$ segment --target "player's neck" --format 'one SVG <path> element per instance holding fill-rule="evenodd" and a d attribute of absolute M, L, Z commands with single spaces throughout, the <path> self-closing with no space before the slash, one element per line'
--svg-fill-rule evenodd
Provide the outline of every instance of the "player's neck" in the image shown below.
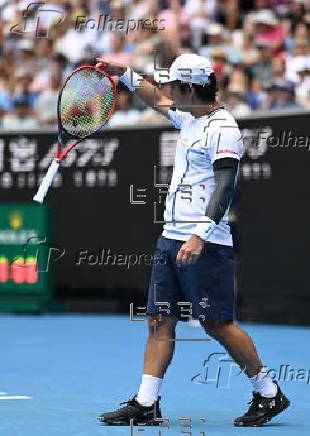
<path fill-rule="evenodd" d="M 209 104 L 204 107 L 199 107 L 191 112 L 193 116 L 197 118 L 200 117 L 207 115 L 208 115 L 212 112 L 220 108 L 221 107 L 219 103 L 215 101 L 214 103 Z"/>

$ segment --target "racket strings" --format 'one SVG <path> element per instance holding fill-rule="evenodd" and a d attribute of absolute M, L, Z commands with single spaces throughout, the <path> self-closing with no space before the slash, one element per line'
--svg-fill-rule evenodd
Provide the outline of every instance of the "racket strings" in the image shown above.
<path fill-rule="evenodd" d="M 69 78 L 63 90 L 60 101 L 60 118 L 63 128 L 70 134 L 75 137 L 82 138 L 88 136 L 100 128 L 108 120 L 113 108 L 115 99 L 115 95 L 113 87 L 109 79 L 96 71 L 92 69 L 86 69 L 78 71 Z"/>

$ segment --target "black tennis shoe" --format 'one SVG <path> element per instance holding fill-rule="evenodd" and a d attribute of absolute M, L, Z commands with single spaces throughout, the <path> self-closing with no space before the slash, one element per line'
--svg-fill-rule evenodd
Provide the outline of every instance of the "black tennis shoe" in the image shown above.
<path fill-rule="evenodd" d="M 259 393 L 253 392 L 253 398 L 249 404 L 251 404 L 247 412 L 242 416 L 235 419 L 234 424 L 236 426 L 261 426 L 283 411 L 290 406 L 290 402 L 285 396 L 276 382 L 275 383 L 277 386 L 277 393 L 275 397 L 270 398 L 266 398 L 260 395 Z"/>
<path fill-rule="evenodd" d="M 158 426 L 161 422 L 162 417 L 159 402 L 161 397 L 158 397 L 157 401 L 153 405 L 149 407 L 142 406 L 136 399 L 134 396 L 131 400 L 119 404 L 121 405 L 126 404 L 126 406 L 118 409 L 114 411 L 101 414 L 98 418 L 99 421 L 107 425 L 129 426 L 131 421 L 133 425 L 139 424 L 149 426 Z"/>

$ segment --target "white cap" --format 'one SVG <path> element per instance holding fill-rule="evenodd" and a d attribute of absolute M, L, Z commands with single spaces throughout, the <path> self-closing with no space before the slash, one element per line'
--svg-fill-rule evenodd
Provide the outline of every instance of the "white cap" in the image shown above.
<path fill-rule="evenodd" d="M 169 69 L 163 68 L 154 72 L 154 80 L 160 84 L 162 84 L 178 80 L 185 83 L 206 84 L 210 84 L 210 74 L 214 72 L 211 65 L 210 60 L 204 57 L 194 54 L 183 54 L 176 58 Z"/>
<path fill-rule="evenodd" d="M 278 24 L 278 20 L 272 10 L 266 9 L 262 9 L 255 13 L 253 18 L 256 23 L 261 23 L 274 26 Z"/>

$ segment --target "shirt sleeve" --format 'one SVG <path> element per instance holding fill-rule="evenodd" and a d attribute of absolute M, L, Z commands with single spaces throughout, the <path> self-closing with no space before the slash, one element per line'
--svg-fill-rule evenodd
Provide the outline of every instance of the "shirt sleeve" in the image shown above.
<path fill-rule="evenodd" d="M 183 124 L 184 120 L 190 116 L 190 114 L 186 112 L 184 112 L 177 110 L 171 110 L 171 108 L 168 112 L 168 116 L 170 120 L 173 124 L 176 129 L 181 129 Z"/>
<path fill-rule="evenodd" d="M 238 126 L 234 127 L 228 126 L 218 127 L 215 132 L 213 132 L 209 142 L 208 151 L 212 164 L 218 159 L 227 158 L 233 158 L 239 160 L 241 159 L 243 152 L 243 142 L 241 134 Z"/>

